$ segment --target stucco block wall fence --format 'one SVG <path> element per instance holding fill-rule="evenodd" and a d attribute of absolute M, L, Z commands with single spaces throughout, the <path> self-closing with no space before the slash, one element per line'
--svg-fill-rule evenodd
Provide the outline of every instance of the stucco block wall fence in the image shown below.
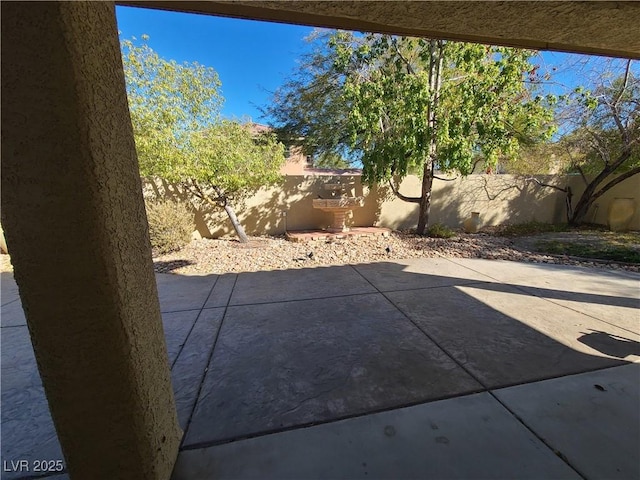
<path fill-rule="evenodd" d="M 248 235 L 278 235 L 287 230 L 319 229 L 329 226 L 332 215 L 313 208 L 312 200 L 320 196 L 327 197 L 328 193 L 322 186 L 327 183 L 342 183 L 350 185 L 348 196 L 364 196 L 364 206 L 351 211 L 347 224 L 351 226 L 379 226 L 394 229 L 408 229 L 416 226 L 418 205 L 401 201 L 395 197 L 388 186 L 378 186 L 372 189 L 362 185 L 359 175 L 301 175 L 285 177 L 283 183 L 274 187 L 260 189 L 233 206 Z M 479 212 L 483 226 L 534 221 L 558 224 L 566 220 L 564 192 L 538 186 L 534 182 L 512 175 L 484 175 L 471 175 L 450 181 L 434 180 L 431 223 L 439 222 L 457 229 L 474 212 Z M 589 222 L 606 225 L 609 204 L 615 197 L 630 197 L 635 199 L 637 208 L 629 228 L 640 231 L 640 178 L 631 178 L 619 184 L 596 201 L 585 219 Z M 196 236 L 215 238 L 234 233 L 225 211 L 208 208 L 195 213 Z M 574 206 L 585 186 L 580 176 L 537 176 L 540 181 L 560 186 L 570 185 L 574 193 Z M 153 184 L 146 182 L 145 194 L 184 198 L 176 188 L 157 181 Z M 420 190 L 420 178 L 409 175 L 399 187 L 404 195 L 417 196 Z"/>

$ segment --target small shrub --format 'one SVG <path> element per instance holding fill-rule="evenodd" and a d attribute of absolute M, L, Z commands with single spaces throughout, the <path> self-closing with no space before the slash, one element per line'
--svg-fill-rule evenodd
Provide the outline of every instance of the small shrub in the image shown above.
<path fill-rule="evenodd" d="M 443 224 L 439 223 L 435 223 L 428 228 L 427 233 L 430 237 L 439 238 L 450 238 L 455 236 L 455 232 L 447 226 Z"/>
<path fill-rule="evenodd" d="M 146 206 L 151 244 L 155 253 L 162 254 L 177 250 L 183 247 L 189 243 L 194 229 L 193 214 L 185 204 L 169 200 L 163 200 L 159 201 L 147 201 Z"/>

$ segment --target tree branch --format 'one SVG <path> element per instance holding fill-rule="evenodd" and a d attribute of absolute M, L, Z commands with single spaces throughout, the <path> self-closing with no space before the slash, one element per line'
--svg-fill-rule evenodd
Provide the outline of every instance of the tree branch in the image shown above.
<path fill-rule="evenodd" d="M 631 155 L 631 148 L 626 148 L 612 165 L 608 165 L 588 184 L 579 201 L 575 212 L 579 212 L 582 204 L 586 202 L 585 198 L 589 198 L 587 205 L 590 205 L 594 199 L 601 195 L 613 186 L 632 175 L 636 174 L 640 167 L 637 167 L 612 180 L 597 192 L 597 197 L 594 192 L 596 187 L 601 183 L 628 159 Z"/>
<path fill-rule="evenodd" d="M 407 68 L 409 74 L 414 75 L 415 75 L 415 72 L 409 61 L 408 61 L 400 51 L 397 44 L 397 40 L 394 38 L 392 42 L 393 45 L 396 52 L 401 59 L 405 64 Z"/>
<path fill-rule="evenodd" d="M 623 84 L 617 97 L 613 103 L 613 105 L 617 110 L 617 107 L 628 85 L 631 64 L 632 60 L 628 59 L 626 64 L 624 77 Z"/>
<path fill-rule="evenodd" d="M 611 111 L 612 117 L 618 129 L 623 140 L 627 143 L 628 139 L 628 132 L 625 128 L 620 118 L 618 110 L 618 106 L 626 89 L 627 89 L 629 77 L 630 72 L 631 60 L 628 60 L 626 65 L 623 83 L 616 97 L 612 102 L 608 102 L 605 97 L 604 101 L 607 105 Z"/>
<path fill-rule="evenodd" d="M 524 179 L 526 180 L 524 181 L 532 181 L 539 185 L 539 186 L 551 188 L 561 191 L 565 193 L 567 192 L 567 188 L 565 187 L 566 188 L 559 187 L 555 185 L 545 183 L 533 177 L 529 177 Z"/>
<path fill-rule="evenodd" d="M 186 192 L 187 192 L 202 200 L 206 200 L 206 198 L 199 192 L 186 182 L 181 182 L 182 186 Z"/>
<path fill-rule="evenodd" d="M 620 175 L 613 179 L 598 191 L 593 194 L 593 200 L 599 197 L 607 191 L 619 183 L 635 175 L 640 173 L 640 166 L 632 169 Z"/>
<path fill-rule="evenodd" d="M 471 170 L 471 173 L 474 173 L 476 168 L 479 163 L 483 161 L 483 160 L 484 159 L 480 158 L 475 161 Z"/>
<path fill-rule="evenodd" d="M 391 179 L 388 180 L 390 187 L 395 195 L 400 199 L 407 202 L 414 203 L 420 203 L 422 199 L 419 197 L 409 197 L 402 194 L 395 187 Z"/>
<path fill-rule="evenodd" d="M 618 109 L 616 103 L 617 101 L 613 103 L 609 103 L 605 99 L 604 104 L 605 102 L 611 111 L 611 115 L 617 127 L 622 138 L 626 141 L 628 133 L 625 128 L 622 122 L 618 113 Z M 624 92 L 621 90 L 621 94 Z"/>
<path fill-rule="evenodd" d="M 195 196 L 205 202 L 211 205 L 218 206 L 225 206 L 225 205 L 220 197 L 213 199 L 209 196 L 204 193 L 199 185 L 195 179 L 191 179 L 191 183 L 190 185 L 183 181 L 183 186 L 189 190 Z"/>
<path fill-rule="evenodd" d="M 454 181 L 460 178 L 461 177 L 455 177 L 450 179 L 444 178 L 434 175 L 432 175 L 433 178 L 438 180 L 445 181 Z"/>
<path fill-rule="evenodd" d="M 610 158 L 608 150 L 603 142 L 602 138 L 590 129 L 585 127 L 585 131 L 589 134 L 593 141 L 591 145 L 593 149 L 597 150 L 605 165 L 609 165 Z"/>
<path fill-rule="evenodd" d="M 573 214 L 572 200 L 573 194 L 571 187 L 567 186 L 563 188 L 555 185 L 545 183 L 539 180 L 534 177 L 525 178 L 525 181 L 531 181 L 537 183 L 539 186 L 551 188 L 562 192 L 566 194 L 565 198 L 566 210 L 566 217 L 568 222 L 569 222 Z"/>
<path fill-rule="evenodd" d="M 498 191 L 495 195 L 492 195 L 489 190 L 488 182 L 487 177 L 483 177 L 483 182 L 484 184 L 482 188 L 484 189 L 486 195 L 488 200 L 492 201 L 498 198 L 501 194 L 510 190 L 515 189 L 521 192 L 521 187 L 515 184 L 507 186 Z"/>
<path fill-rule="evenodd" d="M 636 139 L 628 143 L 625 147 L 622 152 L 616 160 L 611 164 L 610 173 L 614 172 L 617 169 L 627 160 L 631 157 L 632 151 L 632 147 L 634 143 L 637 143 L 638 139 Z"/>
<path fill-rule="evenodd" d="M 218 196 L 216 200 L 219 202 L 222 207 L 226 207 L 228 203 L 228 201 L 227 196 L 223 194 L 219 186 L 215 185 L 212 185 L 212 187 Z"/>

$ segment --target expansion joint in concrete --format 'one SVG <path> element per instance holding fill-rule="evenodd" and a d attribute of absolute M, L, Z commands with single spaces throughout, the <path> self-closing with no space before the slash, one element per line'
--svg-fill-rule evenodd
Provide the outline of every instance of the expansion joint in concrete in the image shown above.
<path fill-rule="evenodd" d="M 390 303 L 405 318 L 434 344 L 453 362 L 478 383 L 486 390 L 489 388 L 479 377 L 473 374 L 463 363 L 456 359 L 454 355 L 436 341 L 425 329 L 421 327 L 396 304 L 387 294 L 379 289 L 367 278 L 359 272 L 356 268 L 352 267 L 364 280 Z"/>
<path fill-rule="evenodd" d="M 173 369 L 179 358 L 190 336 L 199 320 L 206 305 L 218 281 L 219 277 L 216 278 L 207 296 L 202 305 L 199 309 L 195 309 L 181 310 L 184 311 L 198 311 L 195 321 L 194 321 L 176 355 L 171 367 Z M 165 313 L 176 313 L 174 312 L 162 312 Z"/>
<path fill-rule="evenodd" d="M 578 475 L 582 478 L 586 480 L 586 478 L 567 458 L 564 454 L 556 449 L 541 435 L 534 429 L 526 423 L 524 419 L 513 410 L 494 393 L 495 389 L 493 390 L 487 390 L 487 393 L 499 404 L 513 417 L 527 430 L 541 442 L 546 447 L 551 451 L 559 458 Z M 536 383 L 534 382 L 526 382 L 529 383 Z"/>
<path fill-rule="evenodd" d="M 281 304 L 296 303 L 312 301 L 327 300 L 343 298 L 356 297 L 362 296 L 373 295 L 377 294 L 379 292 L 373 292 L 369 291 L 367 292 L 355 293 L 351 293 L 336 295 L 328 295 L 324 296 L 295 299 L 278 300 L 258 302 L 252 302 L 229 305 L 227 306 L 234 307 L 239 307 L 261 305 L 270 305 Z"/>
<path fill-rule="evenodd" d="M 206 366 L 198 387 L 195 401 L 189 414 L 185 430 L 186 433 L 190 428 L 194 412 L 198 403 L 200 400 L 206 377 L 210 369 L 213 356 L 227 313 L 238 278 L 237 274 L 234 279 L 234 283 L 229 294 L 220 323 L 216 331 L 215 337 L 207 357 Z M 204 302 L 199 314 L 194 324 L 195 325 L 202 314 L 208 301 L 212 294 L 218 279 L 217 278 Z M 185 449 L 183 448 L 186 435 L 182 438 L 180 449 Z M 193 326 L 189 333 L 189 336 L 193 330 Z M 186 338 L 184 343 L 186 344 Z M 179 357 L 179 354 L 176 359 Z"/>

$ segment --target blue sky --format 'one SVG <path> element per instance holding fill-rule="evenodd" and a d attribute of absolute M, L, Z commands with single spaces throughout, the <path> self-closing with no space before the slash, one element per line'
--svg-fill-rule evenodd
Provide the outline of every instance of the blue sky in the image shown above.
<path fill-rule="evenodd" d="M 303 39 L 312 32 L 314 28 L 267 22 L 261 22 L 147 9 L 117 6 L 116 11 L 121 38 L 128 39 L 146 34 L 150 36 L 148 43 L 161 57 L 179 62 L 194 61 L 215 68 L 222 83 L 221 91 L 225 101 L 222 113 L 224 117 L 239 119 L 250 117 L 253 121 L 268 123 L 268 119 L 262 118 L 258 107 L 267 105 L 270 99 L 270 91 L 276 90 L 293 71 L 301 54 L 308 49 L 308 45 Z M 556 66 L 555 81 L 571 87 L 584 80 L 584 73 L 578 68 L 581 56 L 552 52 L 543 52 L 541 62 L 548 69 Z M 564 93 L 561 88 L 551 87 L 555 93 Z"/>
<path fill-rule="evenodd" d="M 165 59 L 173 59 L 180 63 L 187 61 L 197 61 L 216 70 L 222 83 L 221 91 L 225 101 L 222 113 L 225 117 L 234 118 L 250 117 L 255 121 L 262 121 L 257 107 L 268 104 L 270 96 L 269 91 L 274 91 L 292 71 L 296 65 L 296 59 L 304 52 L 306 44 L 303 40 L 314 28 L 263 22 L 241 20 L 218 17 L 118 6 L 116 10 L 118 26 L 122 38 L 127 39 L 145 34 L 149 35 L 148 45 Z"/>

